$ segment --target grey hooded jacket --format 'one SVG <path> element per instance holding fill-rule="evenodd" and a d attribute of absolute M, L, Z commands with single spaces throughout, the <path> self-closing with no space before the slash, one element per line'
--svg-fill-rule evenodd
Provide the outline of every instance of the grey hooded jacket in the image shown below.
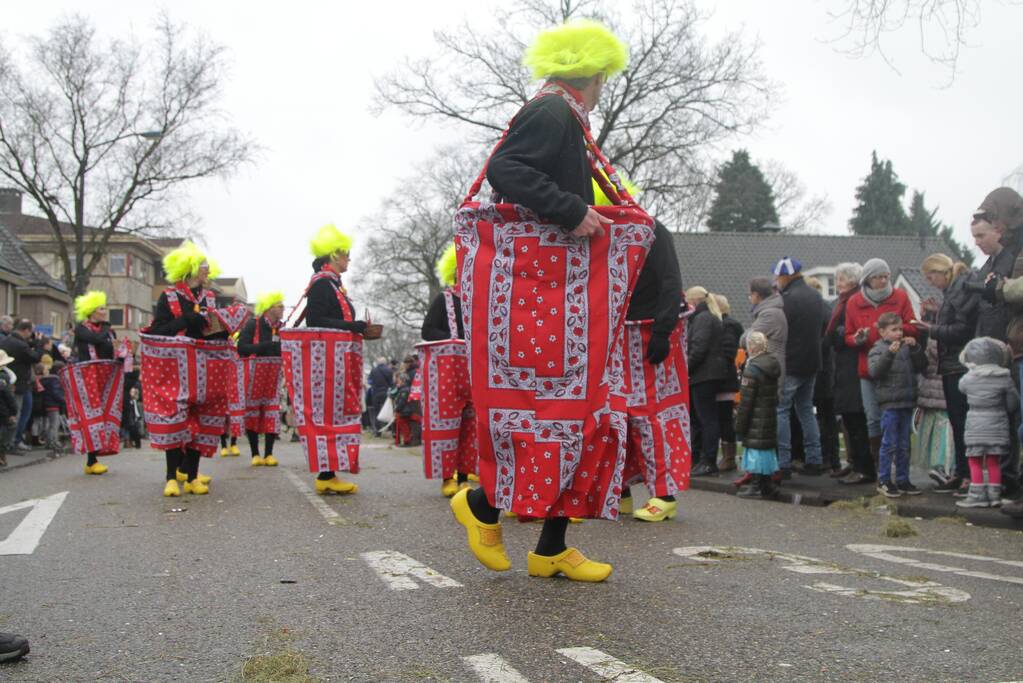
<path fill-rule="evenodd" d="M 1009 415 L 1018 409 L 1020 400 L 1009 369 L 996 365 L 978 365 L 969 370 L 959 381 L 959 388 L 966 395 L 969 406 L 965 428 L 965 442 L 967 446 L 995 446 L 1008 447 L 1010 443 L 1010 420 Z"/>
<path fill-rule="evenodd" d="M 755 306 L 752 311 L 753 321 L 747 332 L 760 332 L 764 334 L 768 341 L 767 349 L 778 361 L 781 368 L 781 376 L 779 380 L 779 387 L 782 383 L 786 372 L 786 349 L 788 337 L 788 324 L 784 309 L 784 302 L 781 294 L 775 293 Z M 745 346 L 745 337 L 742 344 Z"/>

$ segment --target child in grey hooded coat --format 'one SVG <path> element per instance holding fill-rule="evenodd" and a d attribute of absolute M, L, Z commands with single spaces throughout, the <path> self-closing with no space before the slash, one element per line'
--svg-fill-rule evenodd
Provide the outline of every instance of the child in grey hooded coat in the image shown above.
<path fill-rule="evenodd" d="M 960 355 L 960 360 L 969 370 L 959 381 L 959 388 L 966 396 L 969 406 L 965 427 L 965 441 L 971 481 L 966 499 L 955 502 L 957 506 L 969 508 L 999 506 L 1001 502 L 1001 480 L 1000 457 L 1008 452 L 1010 445 L 1010 415 L 1018 409 L 1020 400 L 1009 369 L 1011 354 L 1005 343 L 989 337 L 980 337 L 967 343 Z M 983 483 L 985 468 L 987 472 L 987 484 Z"/>

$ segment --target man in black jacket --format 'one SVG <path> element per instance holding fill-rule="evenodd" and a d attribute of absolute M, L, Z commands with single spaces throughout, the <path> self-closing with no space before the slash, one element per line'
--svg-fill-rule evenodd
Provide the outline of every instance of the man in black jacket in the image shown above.
<path fill-rule="evenodd" d="M 803 432 L 806 463 L 802 473 L 818 477 L 822 471 L 820 434 L 813 410 L 813 400 L 816 377 L 822 366 L 821 340 L 825 322 L 823 301 L 820 294 L 807 285 L 801 272 L 802 266 L 798 260 L 786 256 L 777 263 L 773 271 L 782 300 L 788 328 L 785 356 L 786 373 L 783 381 L 778 408 L 778 445 L 779 467 L 783 473 L 791 470 L 792 453 L 790 411 L 794 408 Z"/>
<path fill-rule="evenodd" d="M 33 398 L 33 367 L 52 347 L 51 340 L 34 337 L 32 322 L 23 318 L 15 326 L 11 334 L 0 341 L 0 347 L 15 360 L 10 366 L 17 378 L 15 386 L 15 397 L 19 407 L 16 430 L 13 435 L 13 441 L 7 448 L 26 451 L 31 449 L 21 440 L 32 414 Z"/>
<path fill-rule="evenodd" d="M 368 407 L 374 436 L 381 437 L 380 426 L 377 417 L 387 398 L 388 392 L 395 386 L 393 369 L 383 357 L 377 359 L 377 364 L 371 371 L 368 378 L 369 397 L 371 402 Z"/>

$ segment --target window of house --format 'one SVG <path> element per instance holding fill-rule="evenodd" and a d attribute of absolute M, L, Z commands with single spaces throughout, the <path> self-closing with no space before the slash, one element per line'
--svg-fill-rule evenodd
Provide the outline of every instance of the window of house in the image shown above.
<path fill-rule="evenodd" d="M 120 253 L 111 253 L 109 256 L 109 275 L 126 275 L 127 271 L 127 258 L 126 254 Z"/>
<path fill-rule="evenodd" d="M 109 308 L 109 321 L 112 327 L 124 327 L 125 319 L 125 312 L 123 308 Z"/>
<path fill-rule="evenodd" d="M 145 260 L 138 258 L 131 258 L 131 269 L 132 271 L 131 275 L 135 278 L 147 283 L 149 282 L 149 264 Z"/>
<path fill-rule="evenodd" d="M 59 336 L 62 329 L 62 317 L 60 313 L 61 312 L 53 311 L 50 314 L 50 323 L 53 330 L 53 334 Z"/>

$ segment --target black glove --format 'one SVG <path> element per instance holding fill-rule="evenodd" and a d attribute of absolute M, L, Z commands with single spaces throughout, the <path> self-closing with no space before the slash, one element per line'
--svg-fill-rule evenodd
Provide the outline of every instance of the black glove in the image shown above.
<path fill-rule="evenodd" d="M 367 323 L 364 321 L 354 321 L 349 324 L 349 330 L 358 334 L 363 334 L 367 327 Z"/>
<path fill-rule="evenodd" d="M 670 343 L 668 335 L 658 333 L 654 333 L 651 337 L 648 346 L 646 358 L 652 365 L 657 365 L 663 362 L 669 354 L 670 348 Z"/>

